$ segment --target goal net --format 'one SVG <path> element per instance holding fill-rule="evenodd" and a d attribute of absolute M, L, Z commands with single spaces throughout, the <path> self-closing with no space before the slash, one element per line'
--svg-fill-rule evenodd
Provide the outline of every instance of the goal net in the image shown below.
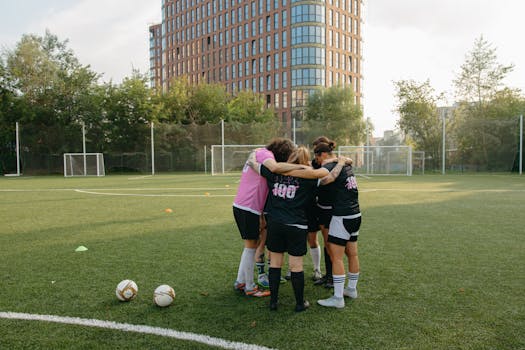
<path fill-rule="evenodd" d="M 242 171 L 244 165 L 250 154 L 255 148 L 266 147 L 263 145 L 211 145 L 211 174 L 213 175 L 233 173 Z"/>
<path fill-rule="evenodd" d="M 352 159 L 354 168 L 356 174 L 369 175 L 402 175 L 411 176 L 413 171 L 412 147 L 408 146 L 339 146 L 338 151 L 339 155 L 348 157 Z"/>
<path fill-rule="evenodd" d="M 64 177 L 81 176 L 105 176 L 104 158 L 102 153 L 64 153 Z"/>

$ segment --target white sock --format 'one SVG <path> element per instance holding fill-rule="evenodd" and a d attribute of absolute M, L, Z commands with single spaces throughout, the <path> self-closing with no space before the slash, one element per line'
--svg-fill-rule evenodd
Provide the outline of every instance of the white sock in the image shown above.
<path fill-rule="evenodd" d="M 314 270 L 320 271 L 321 252 L 320 246 L 314 248 L 310 248 L 310 251 L 312 259 Z"/>
<path fill-rule="evenodd" d="M 243 268 L 243 264 L 245 253 L 245 251 L 243 250 L 239 264 L 237 278 L 236 277 L 236 282 L 243 283 L 245 283 L 244 278 Z"/>
<path fill-rule="evenodd" d="M 348 280 L 348 288 L 351 289 L 356 289 L 357 281 L 358 283 L 359 273 L 352 273 L 348 272 L 347 274 Z"/>
<path fill-rule="evenodd" d="M 334 291 L 334 296 L 338 298 L 343 298 L 343 294 L 345 278 L 345 275 L 335 275 L 334 273 L 333 277 Z"/>
<path fill-rule="evenodd" d="M 254 280 L 254 276 L 255 258 L 256 248 L 244 248 L 242 259 L 243 271 L 244 278 L 243 279 L 247 290 L 251 290 L 255 287 Z"/>

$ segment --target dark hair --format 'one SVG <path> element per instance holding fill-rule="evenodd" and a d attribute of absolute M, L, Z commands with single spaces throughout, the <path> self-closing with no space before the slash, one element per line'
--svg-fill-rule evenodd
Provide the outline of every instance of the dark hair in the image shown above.
<path fill-rule="evenodd" d="M 331 141 L 327 142 L 329 143 L 322 142 L 318 143 L 314 148 L 314 154 L 320 154 L 324 152 L 331 154 L 335 148 L 335 142 Z"/>
<path fill-rule="evenodd" d="M 274 154 L 275 160 L 278 162 L 286 162 L 292 152 L 295 148 L 295 146 L 291 140 L 286 138 L 275 138 L 265 147 Z"/>
<path fill-rule="evenodd" d="M 330 139 L 325 136 L 319 136 L 312 142 L 312 146 L 314 147 L 318 144 L 322 142 L 325 143 L 330 143 L 331 141 Z"/>

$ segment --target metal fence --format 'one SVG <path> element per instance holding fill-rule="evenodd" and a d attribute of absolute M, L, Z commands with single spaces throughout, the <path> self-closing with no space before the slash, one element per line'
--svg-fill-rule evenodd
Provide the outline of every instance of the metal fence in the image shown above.
<path fill-rule="evenodd" d="M 330 136 L 337 133 L 325 124 L 311 122 L 288 125 L 277 122 L 244 124 L 240 123 L 225 122 L 223 123 L 198 125 L 168 124 L 161 123 L 136 125 L 125 130 L 113 130 L 108 124 L 107 129 L 97 129 L 79 125 L 72 125 L 62 128 L 25 124 L 12 127 L 12 139 L 7 141 L 0 156 L 0 173 L 7 174 L 41 175 L 48 174 L 63 174 L 63 154 L 87 152 L 104 154 L 106 174 L 123 173 L 152 173 L 186 171 L 211 172 L 211 145 L 251 145 L 266 144 L 274 137 L 289 137 L 299 145 L 310 145 L 313 139 L 321 135 Z M 418 158 L 418 162 L 424 164 L 424 173 L 441 172 L 518 172 L 522 169 L 523 125 L 518 116 L 507 120 L 487 121 L 481 122 L 467 130 L 448 130 L 444 139 L 445 153 L 441 151 L 441 144 L 436 146 L 440 150 L 413 150 L 425 155 L 423 159 Z M 336 140 L 339 146 L 345 146 L 344 141 Z M 422 174 L 420 170 L 413 174 Z"/>

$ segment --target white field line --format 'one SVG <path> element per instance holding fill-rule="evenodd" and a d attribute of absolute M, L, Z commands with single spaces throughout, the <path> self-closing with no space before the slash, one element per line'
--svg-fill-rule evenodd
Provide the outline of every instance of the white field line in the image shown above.
<path fill-rule="evenodd" d="M 138 180 L 142 179 L 151 178 L 154 176 L 152 175 L 143 175 L 145 176 L 129 177 L 128 180 Z"/>
<path fill-rule="evenodd" d="M 127 193 L 117 193 L 101 192 L 82 190 L 78 189 L 74 192 L 96 195 L 115 196 L 124 196 L 147 197 L 236 197 L 232 194 L 149 194 Z"/>
<path fill-rule="evenodd" d="M 79 190 L 90 191 L 171 191 L 200 190 L 206 191 L 211 190 L 234 190 L 235 188 L 226 187 L 212 188 L 208 188 L 202 187 L 198 188 L 182 187 L 176 187 L 172 188 L 88 188 L 84 189 L 72 188 L 43 189 L 0 189 L 0 192 L 44 192 L 67 191 L 75 191 Z"/>
<path fill-rule="evenodd" d="M 252 350 L 273 350 L 263 346 L 230 341 L 219 338 L 187 332 L 183 332 L 170 329 L 141 325 L 137 325 L 92 319 L 86 319 L 74 317 L 66 317 L 50 315 L 44 315 L 20 313 L 8 312 L 0 312 L 0 318 L 7 319 L 34 321 L 40 321 L 100 328 L 155 335 L 183 340 L 196 342 L 225 349 Z"/>

